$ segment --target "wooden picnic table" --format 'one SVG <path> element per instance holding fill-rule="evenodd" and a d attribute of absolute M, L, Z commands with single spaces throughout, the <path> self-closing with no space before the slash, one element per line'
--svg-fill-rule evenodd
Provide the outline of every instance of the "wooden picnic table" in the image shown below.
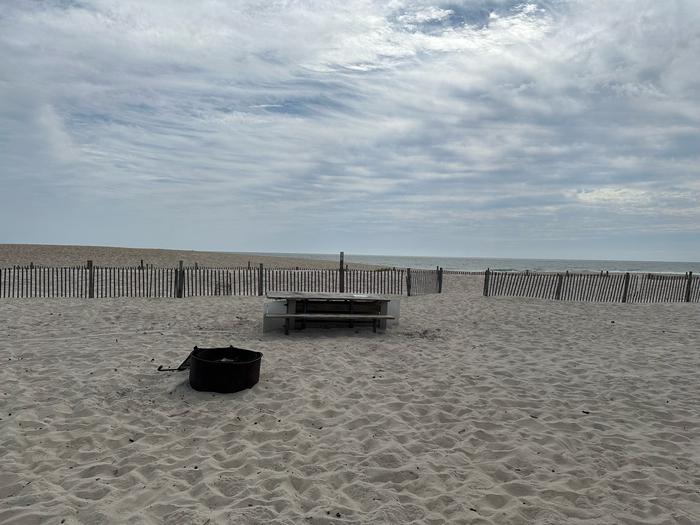
<path fill-rule="evenodd" d="M 377 328 L 385 329 L 387 320 L 392 320 L 396 318 L 387 313 L 389 302 L 393 299 L 389 296 L 373 294 L 332 293 L 324 292 L 285 292 L 271 291 L 266 294 L 269 299 L 285 301 L 286 309 L 285 313 L 265 313 L 267 318 L 280 318 L 285 320 L 285 334 L 289 334 L 289 328 L 292 321 L 303 329 L 306 325 L 306 321 L 348 321 L 352 327 L 354 322 L 371 321 L 375 333 Z"/>

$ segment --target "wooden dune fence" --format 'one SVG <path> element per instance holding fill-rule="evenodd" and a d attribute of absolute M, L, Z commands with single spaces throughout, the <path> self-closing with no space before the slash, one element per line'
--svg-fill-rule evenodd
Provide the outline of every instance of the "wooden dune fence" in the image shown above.
<path fill-rule="evenodd" d="M 88 262 L 87 266 L 59 267 L 44 267 L 32 266 L 0 268 L 0 298 L 61 297 L 92 298 L 115 297 L 183 297 L 229 295 L 263 295 L 268 291 L 333 292 L 414 295 L 429 293 L 440 293 L 442 288 L 442 270 L 383 269 L 379 270 L 331 269 L 285 269 L 257 267 L 224 268 L 192 267 L 163 268 L 148 266 L 120 267 L 97 267 Z"/>
<path fill-rule="evenodd" d="M 268 291 L 329 292 L 338 292 L 341 288 L 340 283 L 342 277 L 344 293 L 373 293 L 402 295 L 405 289 L 404 280 L 405 270 L 351 270 L 347 269 L 343 271 L 327 269 L 283 269 L 256 267 L 251 268 L 185 268 L 184 289 L 183 296 L 224 295 L 262 295 Z"/>
<path fill-rule="evenodd" d="M 407 269 L 407 275 L 408 295 L 421 295 L 442 292 L 443 271 L 440 267 L 435 270 L 425 270 Z"/>
<path fill-rule="evenodd" d="M 484 296 L 510 296 L 575 301 L 645 303 L 670 302 L 700 302 L 700 278 L 690 272 L 684 275 L 674 274 L 632 273 L 568 273 L 492 272 L 486 270 L 484 278 Z"/>

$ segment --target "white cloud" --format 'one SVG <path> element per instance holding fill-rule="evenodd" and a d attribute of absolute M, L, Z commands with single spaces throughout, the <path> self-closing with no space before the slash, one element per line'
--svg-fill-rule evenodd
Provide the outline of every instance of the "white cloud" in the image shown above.
<path fill-rule="evenodd" d="M 38 124 L 44 132 L 46 142 L 52 155 L 53 160 L 60 163 L 74 161 L 78 159 L 78 151 L 70 135 L 65 129 L 62 118 L 56 112 L 52 106 L 45 104 L 39 108 L 37 118 Z"/>
<path fill-rule="evenodd" d="M 192 204 L 220 208 L 230 221 L 254 222 L 268 204 L 309 224 L 332 205 L 337 207 L 326 223 L 330 228 L 354 217 L 375 217 L 376 223 L 413 228 L 420 218 L 450 245 L 449 235 L 483 219 L 502 236 L 523 224 L 540 225 L 544 217 L 571 233 L 607 231 L 598 219 L 655 213 L 660 226 L 681 232 L 693 231 L 685 221 L 696 220 L 700 153 L 700 78 L 694 65 L 700 53 L 700 7 L 694 0 L 564 1 L 467 0 L 452 2 L 405 0 L 208 1 L 182 4 L 163 0 L 86 0 L 82 2 L 4 2 L 0 7 L 0 132 L 0 184 L 6 189 L 26 177 L 66 198 L 114 198 L 132 206 L 163 206 L 163 216 Z M 274 249 L 275 231 L 271 231 L 268 249 Z M 640 230 L 649 230 L 649 221 L 639 221 Z"/>
<path fill-rule="evenodd" d="M 643 190 L 622 188 L 603 188 L 581 192 L 577 194 L 577 198 L 584 203 L 595 204 L 634 205 L 647 205 L 652 202 L 652 196 L 651 192 Z"/>

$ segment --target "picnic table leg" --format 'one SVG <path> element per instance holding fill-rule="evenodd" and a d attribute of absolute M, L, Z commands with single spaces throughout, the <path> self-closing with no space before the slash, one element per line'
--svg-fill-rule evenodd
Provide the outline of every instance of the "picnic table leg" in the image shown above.
<path fill-rule="evenodd" d="M 373 319 L 372 321 L 373 325 L 373 332 L 376 333 L 377 329 L 377 319 Z"/>
<path fill-rule="evenodd" d="M 387 315 L 388 313 L 388 302 L 381 302 L 379 305 L 379 313 L 382 315 Z M 379 323 L 379 327 L 383 330 L 385 330 L 387 325 L 387 321 L 386 319 L 382 319 Z"/>
<path fill-rule="evenodd" d="M 286 317 L 285 320 L 284 327 L 285 335 L 289 335 L 289 330 L 290 318 Z"/>
<path fill-rule="evenodd" d="M 287 314 L 293 314 L 297 313 L 297 305 L 296 300 L 288 299 L 287 302 Z M 290 322 L 290 318 L 286 318 L 286 335 L 289 331 L 289 325 L 293 322 L 296 329 L 296 320 Z"/>

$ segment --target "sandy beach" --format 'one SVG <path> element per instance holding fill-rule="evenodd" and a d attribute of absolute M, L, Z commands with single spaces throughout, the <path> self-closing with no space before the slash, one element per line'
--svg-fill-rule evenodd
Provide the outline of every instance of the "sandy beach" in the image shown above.
<path fill-rule="evenodd" d="M 700 524 L 700 328 L 699 304 L 604 304 L 482 297 L 480 277 L 446 276 L 443 294 L 402 298 L 400 326 L 375 334 L 366 328 L 312 328 L 285 334 L 261 332 L 263 297 L 216 297 L 175 299 L 7 299 L 0 301 L 0 424 L 0 522 L 7 524 L 58 523 L 326 524 L 414 523 L 525 524 Z M 177 366 L 194 346 L 226 346 L 231 344 L 264 353 L 260 382 L 251 390 L 228 395 L 197 392 L 188 387 L 187 372 L 158 373 L 157 365 Z"/>
<path fill-rule="evenodd" d="M 148 249 L 94 246 L 47 245 L 27 244 L 0 244 L 0 267 L 8 267 L 18 265 L 66 266 L 85 265 L 88 259 L 98 266 L 137 266 L 143 261 L 144 265 L 152 265 L 158 267 L 176 267 L 181 259 L 185 265 L 195 265 L 214 267 L 243 267 L 249 264 L 256 266 L 262 262 L 266 267 L 287 268 L 338 268 L 338 262 L 288 257 L 282 257 L 241 253 L 213 252 L 185 250 Z M 345 263 L 351 268 L 371 268 L 373 266 L 353 263 Z"/>

